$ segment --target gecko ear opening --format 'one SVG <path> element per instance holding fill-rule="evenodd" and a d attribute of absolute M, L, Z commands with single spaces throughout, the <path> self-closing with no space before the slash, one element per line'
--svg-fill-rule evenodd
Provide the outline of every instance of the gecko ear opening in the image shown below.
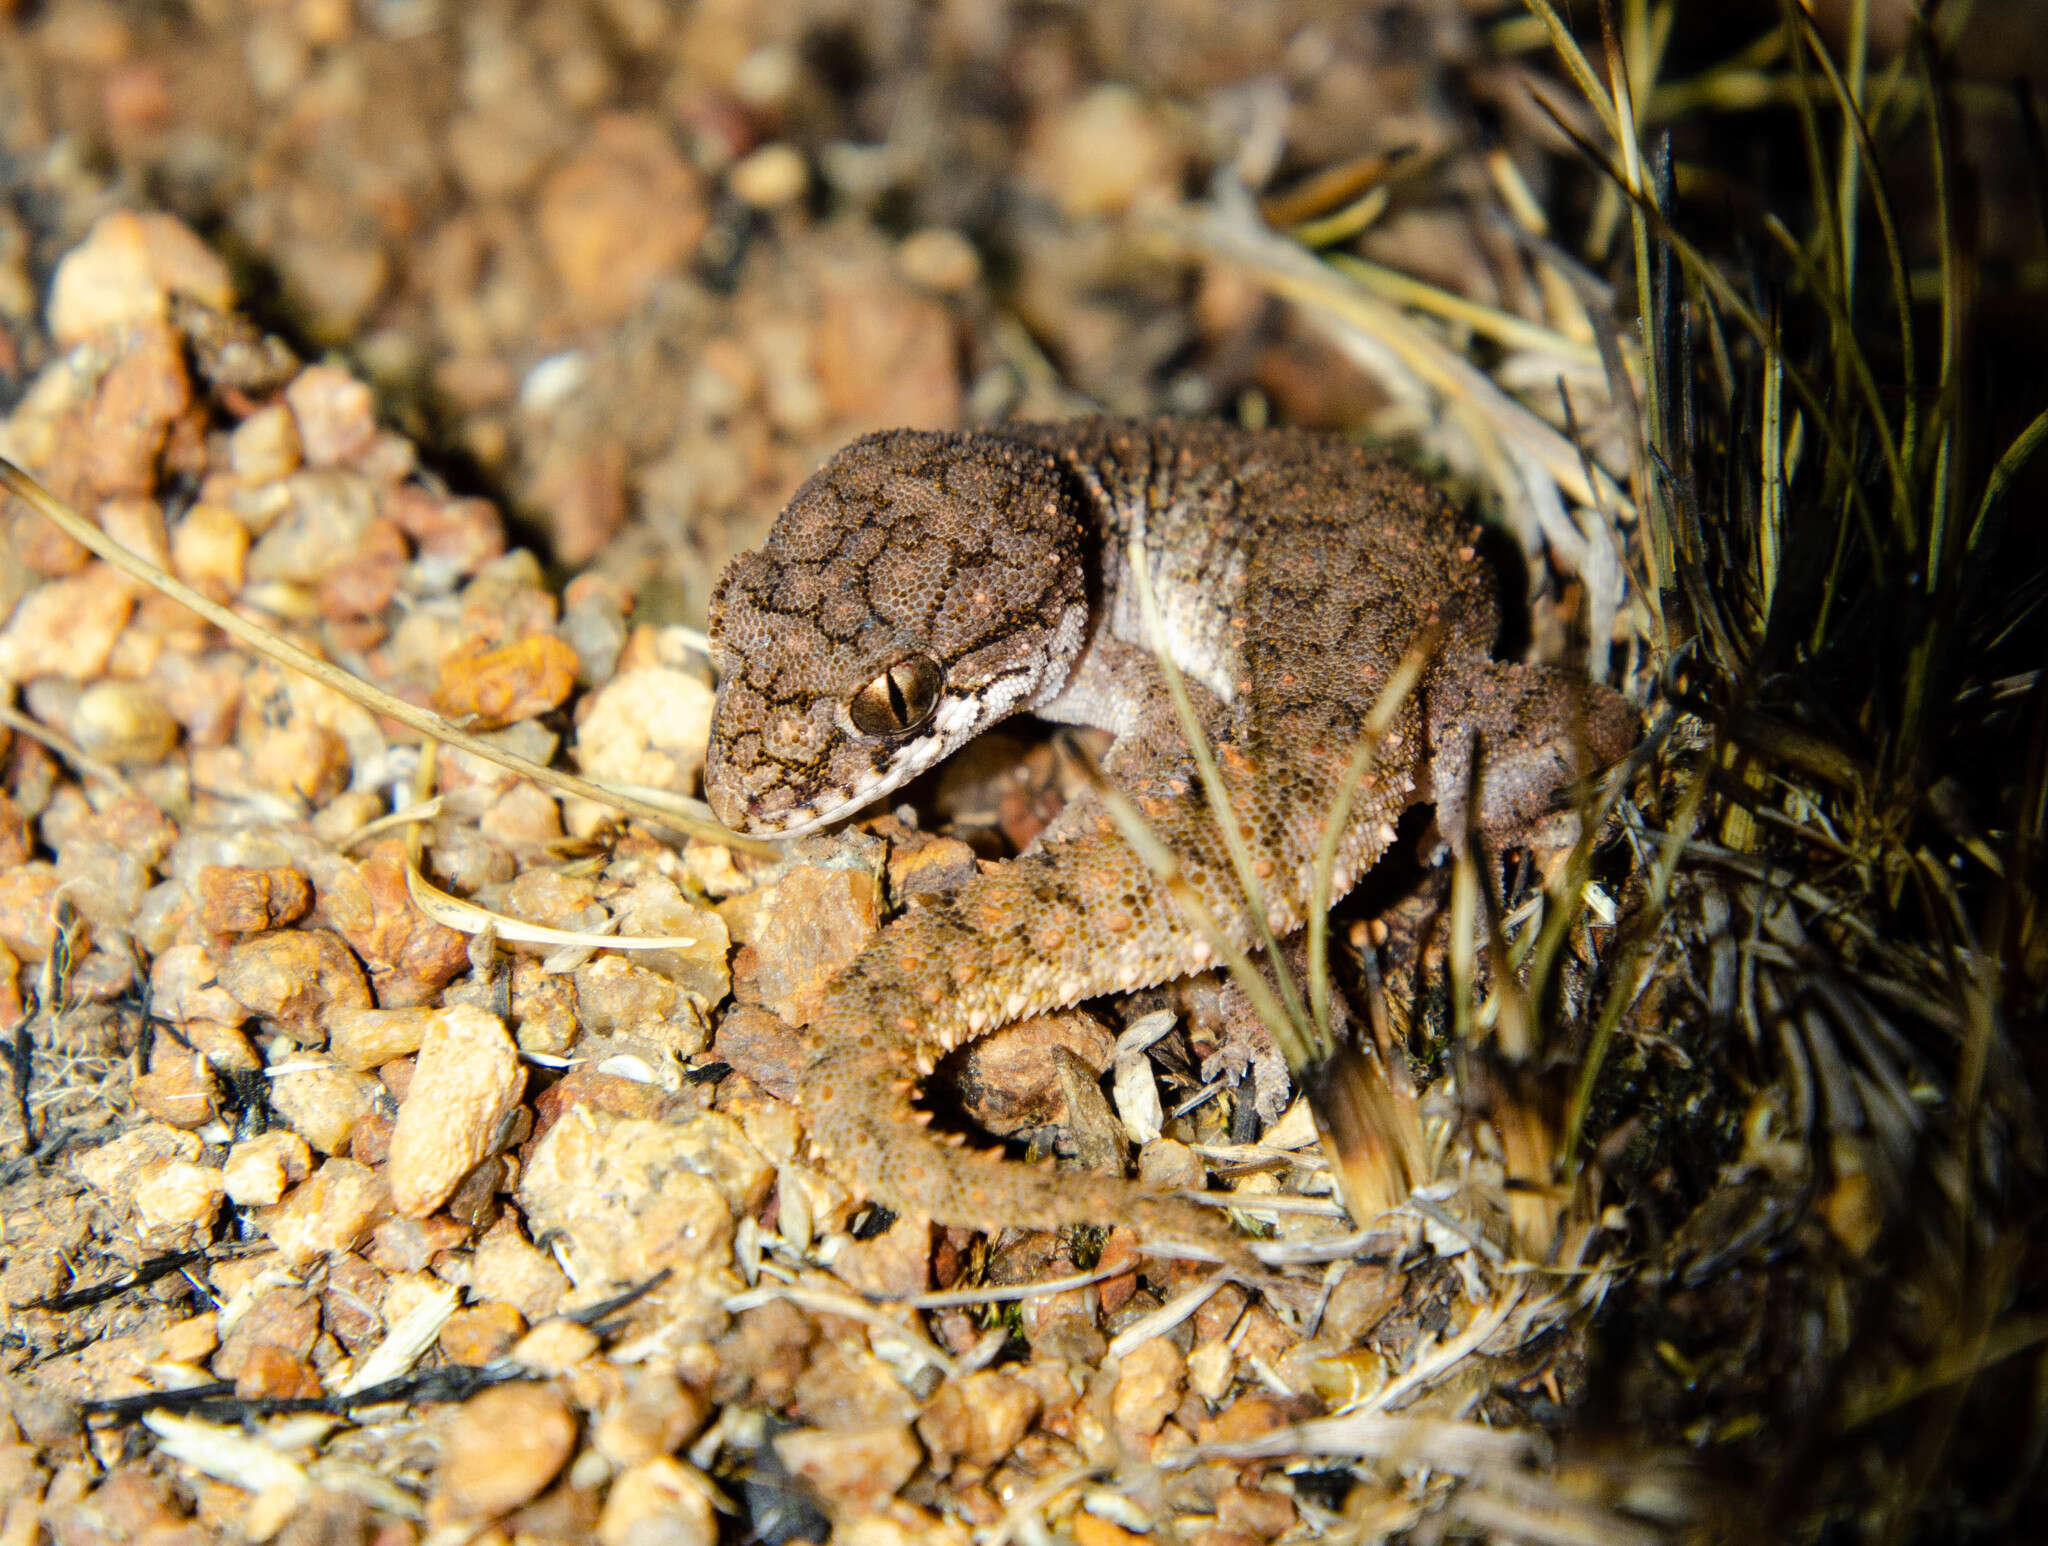
<path fill-rule="evenodd" d="M 874 739 L 905 735 L 922 727 L 935 711 L 944 676 L 939 664 L 929 656 L 915 654 L 893 664 L 854 693 L 848 705 L 849 718 L 858 734 Z"/>

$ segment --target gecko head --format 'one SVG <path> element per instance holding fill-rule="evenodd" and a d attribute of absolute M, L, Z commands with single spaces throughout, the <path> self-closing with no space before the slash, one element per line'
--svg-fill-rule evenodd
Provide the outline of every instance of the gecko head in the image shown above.
<path fill-rule="evenodd" d="M 710 636 L 721 679 L 705 771 L 705 795 L 722 822 L 746 832 L 793 836 L 835 821 L 900 786 L 1006 715 L 1056 695 L 1085 642 L 1087 609 L 1081 496 L 1049 452 L 994 437 L 900 431 L 865 437 L 838 453 L 797 491 L 759 551 L 737 558 L 718 583 L 711 602 Z"/>

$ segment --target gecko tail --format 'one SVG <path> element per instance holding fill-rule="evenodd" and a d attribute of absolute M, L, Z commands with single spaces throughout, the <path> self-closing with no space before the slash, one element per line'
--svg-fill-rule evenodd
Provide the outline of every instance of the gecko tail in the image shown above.
<path fill-rule="evenodd" d="M 1132 1226 L 1145 1246 L 1160 1253 L 1213 1258 L 1240 1270 L 1262 1271 L 1248 1249 L 1217 1212 L 1125 1179 L 1078 1171 L 1049 1171 L 1005 1162 L 998 1156 L 951 1146 L 919 1120 L 899 1066 L 887 1055 L 855 1047 L 832 1050 L 803 1074 L 799 1097 L 812 1138 L 842 1176 L 858 1177 L 873 1198 L 898 1212 L 929 1217 L 937 1223 L 991 1231 L 1007 1227 L 1047 1230 L 1086 1224 Z"/>

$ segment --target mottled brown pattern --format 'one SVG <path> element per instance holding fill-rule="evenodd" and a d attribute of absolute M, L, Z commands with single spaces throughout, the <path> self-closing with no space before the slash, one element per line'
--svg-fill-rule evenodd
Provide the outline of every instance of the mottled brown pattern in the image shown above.
<path fill-rule="evenodd" d="M 1474 741 L 1481 747 L 1478 823 L 1492 844 L 1511 845 L 1550 822 L 1563 785 L 1625 752 L 1640 725 L 1614 692 L 1551 669 L 1493 662 L 1498 607 L 1473 527 L 1413 473 L 1344 441 L 1289 431 L 1250 433 L 1215 423 L 1091 420 L 963 435 L 887 434 L 850 445 L 799 491 L 761 552 L 736 562 L 714 600 L 712 632 L 724 678 L 714 725 L 706 791 L 722 819 L 745 831 L 798 831 L 851 813 L 1012 711 L 1114 729 L 1110 774 L 1134 794 L 1209 906 L 1242 941 L 1254 931 L 1152 659 L 1129 580 L 1128 542 L 1139 537 L 1166 617 L 1169 648 L 1196 688 L 1278 933 L 1301 926 L 1324 816 L 1371 705 L 1413 639 L 1435 624 L 1442 645 L 1386 740 L 1340 845 L 1336 892 L 1347 890 L 1384 851 L 1405 808 L 1434 798 L 1444 831 L 1460 833 Z M 1083 1221 L 1130 1222 L 1152 1241 L 1220 1243 L 1214 1215 L 1121 1180 L 1029 1170 L 931 1141 L 910 1106 L 914 1075 L 964 1039 L 1043 1010 L 1207 967 L 1210 954 L 1093 800 L 1079 800 L 1018 860 L 895 922 L 837 981 L 811 1030 L 801 1100 L 812 1137 L 851 1182 L 891 1205 L 960 1225 L 1049 1227 Z M 858 734 L 846 707 L 861 689 L 907 657 L 935 661 L 945 686 L 922 729 L 879 739 Z"/>

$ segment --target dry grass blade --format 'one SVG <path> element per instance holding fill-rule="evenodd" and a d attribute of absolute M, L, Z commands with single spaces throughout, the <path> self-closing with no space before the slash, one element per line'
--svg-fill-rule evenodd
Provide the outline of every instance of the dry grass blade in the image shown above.
<path fill-rule="evenodd" d="M 1308 974 L 1311 1011 L 1318 1039 L 1325 1046 L 1335 1046 L 1330 1014 L 1328 962 L 1328 926 L 1337 856 L 1357 793 L 1370 772 L 1380 744 L 1402 704 L 1409 698 L 1440 642 L 1441 629 L 1428 630 L 1410 645 L 1369 710 L 1366 724 L 1323 823 L 1312 878 L 1307 927 Z"/>
<path fill-rule="evenodd" d="M 1162 842 L 1135 804 L 1108 781 L 1097 764 L 1076 742 L 1070 747 L 1096 795 L 1101 798 L 1120 834 L 1166 889 L 1186 922 L 1201 936 L 1214 961 L 1221 962 L 1290 1061 L 1298 1054 L 1306 1063 L 1308 1050 L 1300 1028 L 1289 1017 L 1247 952 L 1234 942 L 1191 882 L 1187 880 L 1177 856 Z"/>
<path fill-rule="evenodd" d="M 1554 329 L 1491 306 L 1484 305 L 1401 272 L 1351 255 L 1338 253 L 1327 259 L 1338 271 L 1388 301 L 1434 315 L 1463 326 L 1502 345 L 1590 367 L 1601 364 L 1598 346 L 1567 337 Z"/>
<path fill-rule="evenodd" d="M 80 771 L 124 793 L 132 792 L 129 782 L 119 770 L 93 757 L 69 737 L 23 714 L 4 703 L 0 703 L 0 726 L 36 742 L 55 753 Z"/>
<path fill-rule="evenodd" d="M 673 807 L 621 793 L 585 779 L 540 765 L 448 723 L 445 719 L 382 690 L 241 617 L 120 544 L 58 500 L 22 469 L 0 456 L 0 483 L 68 536 L 123 573 L 182 604 L 253 651 L 427 737 L 564 793 L 735 849 L 773 858 L 779 851 L 774 845 L 731 832 L 715 821 L 699 802 L 679 800 Z"/>
<path fill-rule="evenodd" d="M 1965 552 L 1975 552 L 1985 535 L 1992 515 L 2002 501 L 2006 491 L 2022 469 L 2048 440 L 2048 409 L 2044 409 L 2026 427 L 2006 450 L 1988 476 L 1965 541 Z"/>
<path fill-rule="evenodd" d="M 1854 458 L 1824 394 L 1788 358 L 1785 379 L 1822 435 L 1831 475 L 1837 479 L 1863 528 L 1875 583 L 1886 583 L 1889 546 L 1880 537 L 1865 488 L 1853 475 Z M 1631 198 L 1631 202 L 1658 242 L 1681 264 L 1688 278 L 1699 284 L 1718 307 L 1736 320 L 1765 354 L 1773 348 L 1774 332 L 1728 276 L 1651 205 Z M 1623 174 L 1595 147 L 1580 138 L 1560 119 L 1553 119 L 1560 131 L 1573 139 L 1581 154 L 1618 185 Z"/>
<path fill-rule="evenodd" d="M 606 932 L 565 930 L 532 923 L 498 913 L 444 891 L 427 881 L 416 867 L 408 865 L 406 876 L 409 896 L 422 913 L 445 926 L 473 936 L 490 929 L 500 941 L 631 951 L 652 951 L 690 948 L 698 943 L 695 936 L 647 936 L 619 935 Z"/>
<path fill-rule="evenodd" d="M 1561 1152 L 1568 1166 L 1577 1159 L 1593 1094 L 1622 1014 L 1628 1009 L 1655 955 L 1653 943 L 1669 902 L 1671 884 L 1710 787 L 1713 758 L 1704 758 L 1679 801 L 1670 830 L 1660 836 L 1661 851 L 1653 871 L 1644 913 L 1613 967 L 1608 992 L 1581 1063 L 1568 1108 Z"/>
<path fill-rule="evenodd" d="M 1314 1027 L 1306 1023 L 1301 997 L 1292 974 L 1278 948 L 1267 903 L 1238 816 L 1177 662 L 1173 658 L 1162 617 L 1150 578 L 1145 534 L 1141 531 L 1129 542 L 1127 557 L 1149 643 L 1173 701 L 1189 751 L 1196 764 L 1210 811 L 1228 854 L 1254 930 L 1274 978 L 1291 1033 L 1280 1041 L 1291 1063 L 1327 1056 L 1331 1048 L 1314 1040 Z"/>
<path fill-rule="evenodd" d="M 1460 414 L 1482 439 L 1527 456 L 1572 499 L 1587 506 L 1605 501 L 1627 516 L 1630 504 L 1605 472 L 1597 469 L 1589 484 L 1580 449 L 1553 427 L 1504 393 L 1486 374 L 1403 315 L 1397 308 L 1346 279 L 1328 264 L 1259 223 L 1256 208 L 1240 189 L 1225 183 L 1201 214 L 1172 228 L 1173 234 L 1199 250 L 1239 263 L 1270 290 L 1296 302 L 1320 325 L 1340 324 L 1331 336 L 1399 397 L 1426 409 L 1438 401 Z M 1585 537 L 1574 529 L 1545 529 L 1542 534 L 1558 548 L 1560 560 L 1571 568 L 1585 551 Z M 1495 457 L 1505 465 L 1504 450 Z"/>

